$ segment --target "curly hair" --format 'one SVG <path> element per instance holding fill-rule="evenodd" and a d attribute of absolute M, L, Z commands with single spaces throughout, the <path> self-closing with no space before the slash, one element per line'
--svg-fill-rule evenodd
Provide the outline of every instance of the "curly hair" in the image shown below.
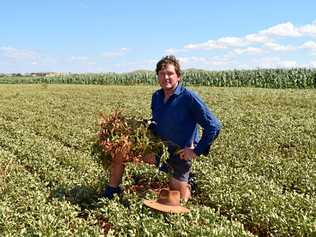
<path fill-rule="evenodd" d="M 165 68 L 168 64 L 174 65 L 177 76 L 180 77 L 182 73 L 180 68 L 180 64 L 179 62 L 174 55 L 168 55 L 166 56 L 165 56 L 158 62 L 156 66 L 156 70 L 155 70 L 157 75 L 158 75 L 160 70 Z"/>

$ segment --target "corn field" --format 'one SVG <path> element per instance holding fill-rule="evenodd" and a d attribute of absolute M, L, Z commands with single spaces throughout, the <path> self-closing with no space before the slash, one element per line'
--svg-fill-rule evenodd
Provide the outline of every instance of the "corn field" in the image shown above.
<path fill-rule="evenodd" d="M 183 72 L 183 83 L 186 85 L 212 86 L 217 87 L 248 87 L 271 88 L 316 88 L 316 69 L 298 68 L 294 69 L 268 69 L 246 70 L 209 71 L 199 70 L 187 70 Z M 134 71 L 136 72 L 124 73 L 97 73 L 67 74 L 55 76 L 42 76 L 38 77 L 30 76 L 10 76 L 4 76 L 0 77 L 0 83 L 3 84 L 58 84 L 86 84 L 109 85 L 156 85 L 156 74 L 152 71 Z"/>

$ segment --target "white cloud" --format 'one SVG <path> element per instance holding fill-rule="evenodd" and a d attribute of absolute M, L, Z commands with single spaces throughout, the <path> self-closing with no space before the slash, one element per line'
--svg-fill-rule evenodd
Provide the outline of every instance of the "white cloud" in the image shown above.
<path fill-rule="evenodd" d="M 285 22 L 268 28 L 255 33 L 245 35 L 244 37 L 237 37 L 231 36 L 227 37 L 223 37 L 216 39 L 212 39 L 205 42 L 199 43 L 192 43 L 184 45 L 183 49 L 168 49 L 167 52 L 173 52 L 171 53 L 180 52 L 184 50 L 188 51 L 193 50 L 208 50 L 217 49 L 238 48 L 247 47 L 253 45 L 261 44 L 265 45 L 265 47 L 275 51 L 289 51 L 294 50 L 294 47 L 290 45 L 284 46 L 273 42 L 273 38 L 278 37 L 298 37 L 303 36 L 303 33 L 314 34 L 316 31 L 316 21 L 311 24 L 303 26 L 300 28 L 296 27 L 290 22 Z M 237 52 L 241 52 L 238 49 Z M 247 52 L 247 50 L 244 51 Z"/>
<path fill-rule="evenodd" d="M 217 40 L 217 44 L 222 45 L 225 47 L 239 47 L 243 46 L 247 44 L 244 40 L 245 39 L 243 39 L 239 37 L 222 37 Z"/>
<path fill-rule="evenodd" d="M 285 58 L 281 58 L 277 56 L 256 57 L 252 57 L 240 60 L 235 53 L 234 55 L 232 54 L 222 56 L 210 57 L 198 57 L 194 56 L 182 57 L 178 57 L 181 64 L 184 69 L 191 68 L 196 68 L 210 70 L 217 70 L 238 69 L 245 69 L 268 68 L 293 68 L 303 66 L 294 60 L 290 60 Z M 305 66 L 311 67 L 312 64 L 316 68 L 316 60 Z"/>
<path fill-rule="evenodd" d="M 303 26 L 299 28 L 299 32 L 303 34 L 311 35 L 315 35 L 316 37 L 316 22 L 315 20 L 312 24 L 308 24 Z"/>
<path fill-rule="evenodd" d="M 310 66 L 316 68 L 316 61 L 311 61 L 310 64 Z"/>
<path fill-rule="evenodd" d="M 177 49 L 171 48 L 167 49 L 165 51 L 166 54 L 175 54 L 177 51 Z"/>
<path fill-rule="evenodd" d="M 93 66 L 91 65 L 96 65 L 97 63 L 92 61 L 88 61 L 90 62 L 87 62 L 87 65 Z"/>
<path fill-rule="evenodd" d="M 121 48 L 115 51 L 109 52 L 104 52 L 102 55 L 103 57 L 107 59 L 111 59 L 124 56 L 129 50 L 128 48 Z"/>
<path fill-rule="evenodd" d="M 92 66 L 97 64 L 97 63 L 89 58 L 90 57 L 84 56 L 72 56 L 68 59 L 66 59 L 66 62 L 71 64 L 75 64 L 83 66 Z"/>
<path fill-rule="evenodd" d="M 40 55 L 36 52 L 31 50 L 23 49 L 19 49 L 8 46 L 9 47 L 0 47 L 0 54 L 1 54 L 5 57 L 11 60 L 18 61 L 31 61 L 38 60 L 40 59 Z"/>
<path fill-rule="evenodd" d="M 242 38 L 236 37 L 223 37 L 216 40 L 210 40 L 206 42 L 202 43 L 194 44 L 188 44 L 184 46 L 184 49 L 191 50 L 202 50 L 221 49 L 225 49 L 229 47 L 241 47 L 247 45 L 247 41 L 246 43 Z M 178 51 L 180 50 L 175 50 Z"/>
<path fill-rule="evenodd" d="M 291 68 L 298 67 L 298 63 L 294 60 L 287 60 L 279 62 L 280 67 Z"/>
<path fill-rule="evenodd" d="M 133 60 L 126 62 L 122 63 L 118 63 L 111 65 L 110 66 L 110 67 L 114 67 L 116 72 L 128 72 L 138 70 L 154 70 L 156 65 L 156 64 L 160 58 L 154 58 L 152 59 L 146 59 L 139 61 L 133 61 Z M 105 70 L 103 69 L 103 71 L 107 71 Z M 113 69 L 112 70 L 113 72 Z"/>
<path fill-rule="evenodd" d="M 166 49 L 165 52 L 167 54 L 174 54 L 188 51 L 186 49 L 182 49 L 168 48 L 170 49 Z"/>
<path fill-rule="evenodd" d="M 297 67 L 298 65 L 296 61 L 292 60 L 282 60 L 278 57 L 272 57 L 268 58 L 264 58 L 256 60 L 255 64 L 257 64 L 257 67 L 264 68 L 290 68 Z"/>
<path fill-rule="evenodd" d="M 84 56 L 72 56 L 70 59 L 70 61 L 87 61 L 88 59 L 88 57 Z"/>
<path fill-rule="evenodd" d="M 188 57 L 179 57 L 178 59 L 182 65 L 188 64 L 190 62 L 190 58 Z"/>
<path fill-rule="evenodd" d="M 230 63 L 231 59 L 227 57 L 221 57 L 223 58 L 217 57 L 210 58 L 206 57 L 198 57 L 192 56 L 194 57 L 181 57 L 179 58 L 180 62 L 184 65 L 182 66 L 188 68 L 194 67 L 199 68 L 205 68 L 215 66 L 224 66 Z"/>
<path fill-rule="evenodd" d="M 239 55 L 244 54 L 250 54 L 254 55 L 263 53 L 265 51 L 261 48 L 252 47 L 249 47 L 245 48 L 238 48 L 233 50 L 233 52 Z"/>
<path fill-rule="evenodd" d="M 314 41 L 308 41 L 306 42 L 300 46 L 300 48 L 307 49 L 309 49 L 313 51 L 316 51 L 316 42 Z"/>
<path fill-rule="evenodd" d="M 297 28 L 290 22 L 285 22 L 287 23 L 282 23 L 271 27 L 267 29 L 261 31 L 258 33 L 265 35 L 275 36 L 292 37 L 296 37 L 301 36 L 301 34 Z"/>
<path fill-rule="evenodd" d="M 218 49 L 222 49 L 226 48 L 226 46 L 223 42 L 213 41 L 215 40 L 210 40 L 204 43 L 192 44 L 188 44 L 184 46 L 184 49 L 197 50 L 203 50 Z"/>
<path fill-rule="evenodd" d="M 265 47 L 268 49 L 275 51 L 292 51 L 296 49 L 294 47 L 290 45 L 285 45 L 287 46 L 282 45 L 272 42 L 268 42 L 264 44 L 264 48 Z"/>
<path fill-rule="evenodd" d="M 196 57 L 192 56 L 190 57 L 183 57 L 179 58 L 183 68 L 197 68 L 209 70 L 214 70 L 237 69 L 244 69 L 267 68 L 294 68 L 300 66 L 295 60 L 282 59 L 276 56 L 274 57 L 256 57 L 245 61 L 243 60 L 241 61 L 229 56 L 218 57 Z M 314 61 L 314 66 L 316 65 Z"/>
<path fill-rule="evenodd" d="M 246 43 L 247 41 L 249 44 L 264 43 L 268 41 L 269 41 L 269 37 L 265 35 L 261 34 L 249 34 L 245 36 Z"/>

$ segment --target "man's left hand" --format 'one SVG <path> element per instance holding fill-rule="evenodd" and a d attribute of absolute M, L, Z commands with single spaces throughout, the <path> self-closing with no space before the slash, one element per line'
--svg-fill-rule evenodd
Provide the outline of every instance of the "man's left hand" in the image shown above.
<path fill-rule="evenodd" d="M 196 158 L 197 156 L 195 152 L 194 153 L 194 148 L 188 147 L 183 149 L 182 149 L 177 152 L 177 154 L 179 154 L 180 159 L 187 160 L 191 160 Z"/>

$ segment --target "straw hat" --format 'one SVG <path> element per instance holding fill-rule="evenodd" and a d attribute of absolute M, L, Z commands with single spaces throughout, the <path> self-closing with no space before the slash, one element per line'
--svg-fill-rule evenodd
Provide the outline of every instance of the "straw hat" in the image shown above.
<path fill-rule="evenodd" d="M 158 200 L 144 200 L 144 204 L 149 207 L 163 212 L 174 213 L 184 213 L 189 212 L 189 209 L 188 209 L 184 207 L 180 206 L 180 192 L 166 189 L 162 189 L 159 194 L 159 196 Z"/>

